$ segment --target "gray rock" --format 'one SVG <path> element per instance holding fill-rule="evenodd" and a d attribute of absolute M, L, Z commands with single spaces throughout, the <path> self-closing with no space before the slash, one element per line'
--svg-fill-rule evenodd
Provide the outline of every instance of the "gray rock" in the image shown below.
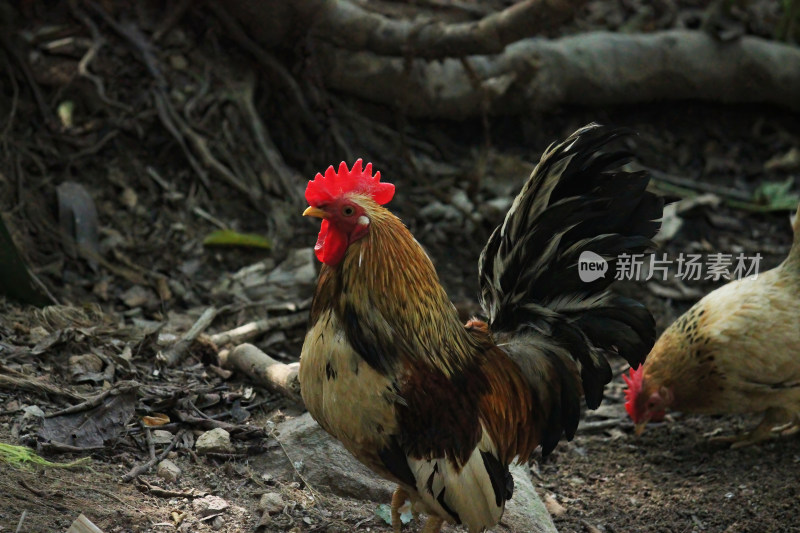
<path fill-rule="evenodd" d="M 276 431 L 278 438 L 290 457 L 289 461 L 280 446 L 275 446 L 265 454 L 266 460 L 264 468 L 277 478 L 288 480 L 295 479 L 296 474 L 291 462 L 303 462 L 303 478 L 317 491 L 332 493 L 342 497 L 362 500 L 366 499 L 379 503 L 389 503 L 395 486 L 368 469 L 359 462 L 313 420 L 309 414 L 305 413 L 299 417 L 288 419 L 277 426 Z M 515 483 L 513 499 L 508 502 L 501 524 L 491 529 L 495 533 L 558 533 L 551 518 L 534 487 L 526 466 L 511 465 L 511 470 Z"/>
<path fill-rule="evenodd" d="M 535 533 L 557 533 L 554 523 L 544 504 L 535 489 L 530 476 L 529 470 L 526 466 L 513 464 L 509 469 L 515 481 L 513 498 L 507 502 L 506 509 L 501 524 L 506 527 L 505 531 L 520 533 L 526 532 Z M 495 527 L 493 531 L 503 531 L 502 527 Z"/>
<path fill-rule="evenodd" d="M 159 445 L 167 445 L 171 443 L 174 437 L 174 436 L 171 432 L 164 430 L 152 430 L 152 439 L 154 444 Z"/>
<path fill-rule="evenodd" d="M 202 498 L 193 500 L 192 504 L 193 512 L 198 516 L 202 518 L 220 514 L 230 507 L 230 504 L 225 500 L 217 496 L 209 495 Z"/>
<path fill-rule="evenodd" d="M 301 416 L 288 419 L 277 426 L 276 431 L 278 438 L 285 448 L 291 460 L 289 461 L 281 448 L 277 446 L 268 451 L 264 469 L 276 478 L 290 481 L 297 479 L 295 470 L 292 463 L 302 462 L 303 466 L 302 475 L 315 490 L 328 492 L 344 497 L 384 502 L 390 501 L 394 487 L 375 474 L 353 458 L 351 454 L 344 449 L 341 444 L 326 433 L 307 412 Z"/>
<path fill-rule="evenodd" d="M 276 514 L 283 511 L 285 504 L 282 496 L 276 492 L 270 492 L 262 495 L 258 505 L 258 509 L 263 512 L 269 514 Z"/>
<path fill-rule="evenodd" d="M 215 453 L 228 453 L 233 451 L 233 447 L 231 443 L 229 432 L 221 428 L 216 428 L 200 435 L 197 439 L 195 444 L 195 448 L 198 454 Z"/>
<path fill-rule="evenodd" d="M 181 475 L 181 469 L 171 461 L 168 459 L 164 459 L 158 464 L 157 469 L 157 476 L 169 482 L 175 482 Z"/>

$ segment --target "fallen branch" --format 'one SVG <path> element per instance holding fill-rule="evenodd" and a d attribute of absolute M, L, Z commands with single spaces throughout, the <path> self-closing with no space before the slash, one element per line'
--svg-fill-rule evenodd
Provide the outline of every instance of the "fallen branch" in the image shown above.
<path fill-rule="evenodd" d="M 746 37 L 730 42 L 719 42 L 704 32 L 685 30 L 670 30 L 647 34 L 587 33 L 555 39 L 527 39 L 510 45 L 503 53 L 495 56 L 473 56 L 469 58 L 470 74 L 458 58 L 432 62 L 416 59 L 410 69 L 403 58 L 389 58 L 366 52 L 356 53 L 327 45 L 319 46 L 318 66 L 328 87 L 386 105 L 401 103 L 408 114 L 419 117 L 461 119 L 481 116 L 487 98 L 490 113 L 497 114 L 536 112 L 565 104 L 603 106 L 670 100 L 700 100 L 728 103 L 771 103 L 800 111 L 800 48 L 755 37 Z"/>
<path fill-rule="evenodd" d="M 158 457 L 155 457 L 142 464 L 135 467 L 122 477 L 122 482 L 128 482 L 147 472 L 148 471 L 159 462 L 167 457 L 177 444 L 183 437 L 184 430 L 180 430 L 175 435 L 170 443 L 162 452 Z"/>
<path fill-rule="evenodd" d="M 199 335 L 209 327 L 215 318 L 218 312 L 214 307 L 208 307 L 202 314 L 189 330 L 174 344 L 166 350 L 158 353 L 157 358 L 158 361 L 168 367 L 174 366 L 182 360 L 187 354 L 189 349 Z"/>
<path fill-rule="evenodd" d="M 524 0 L 475 22 L 456 23 L 427 19 L 393 19 L 365 9 L 348 0 L 293 0 L 289 2 L 276 2 L 284 12 L 290 8 L 294 16 L 277 17 L 274 12 L 276 6 L 263 4 L 260 8 L 250 0 L 238 0 L 225 5 L 232 13 L 268 46 L 275 46 L 275 32 L 263 29 L 274 26 L 277 19 L 285 27 L 288 20 L 294 29 L 309 28 L 312 37 L 349 50 L 368 50 L 379 55 L 396 56 L 411 56 L 432 59 L 479 54 L 493 54 L 501 52 L 510 43 L 554 28 L 571 19 L 588 0 Z"/>
<path fill-rule="evenodd" d="M 300 325 L 307 322 L 309 316 L 308 311 L 294 314 L 268 318 L 249 323 L 231 330 L 215 334 L 210 337 L 212 342 L 218 346 L 222 346 L 229 343 L 234 344 L 238 344 L 255 338 L 265 333 L 275 329 L 286 329 Z"/>
<path fill-rule="evenodd" d="M 245 374 L 254 382 L 271 390 L 282 394 L 295 402 L 302 403 L 298 373 L 299 363 L 285 364 L 273 359 L 256 347 L 250 344 L 240 344 L 232 352 L 221 354 L 221 363 L 223 367 L 235 369 Z"/>
<path fill-rule="evenodd" d="M 62 416 L 90 410 L 103 404 L 108 396 L 116 396 L 126 394 L 134 390 L 138 390 L 140 384 L 135 381 L 122 381 L 117 383 L 111 388 L 100 393 L 76 405 L 45 415 L 45 418 L 50 418 Z"/>
<path fill-rule="evenodd" d="M 230 423 L 205 417 L 190 415 L 181 411 L 176 411 L 176 417 L 180 422 L 194 426 L 204 430 L 210 430 L 218 428 L 224 429 L 232 436 L 241 439 L 262 438 L 268 435 L 265 429 L 257 426 Z"/>

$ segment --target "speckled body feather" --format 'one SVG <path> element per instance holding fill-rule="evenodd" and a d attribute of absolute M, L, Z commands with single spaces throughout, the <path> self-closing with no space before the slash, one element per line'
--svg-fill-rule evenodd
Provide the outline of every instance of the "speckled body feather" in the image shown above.
<path fill-rule="evenodd" d="M 719 414 L 761 412 L 776 409 L 783 411 L 782 421 L 788 422 L 800 415 L 800 222 L 795 222 L 795 242 L 787 259 L 777 267 L 752 278 L 733 281 L 708 294 L 665 330 L 648 356 L 643 368 L 642 391 L 635 400 L 642 404 L 656 391 L 666 390 L 671 397 L 667 407 L 688 413 Z"/>
<path fill-rule="evenodd" d="M 369 234 L 350 244 L 341 263 L 322 268 L 301 359 L 300 378 L 304 400 L 313 417 L 368 467 L 402 487 L 422 512 L 465 525 L 474 533 L 497 524 L 514 486 L 507 466 L 516 458 L 526 461 L 540 443 L 548 453 L 564 433 L 571 438 L 577 425 L 583 389 L 591 390 L 590 406 L 599 403 L 603 384 L 611 379 L 604 353 L 615 350 L 639 363 L 655 339 L 653 319 L 640 304 L 606 293 L 610 279 L 584 285 L 578 280 L 577 257 L 586 248 L 605 255 L 642 250 L 657 230 L 662 202 L 646 191 L 647 176 L 613 171 L 625 155 L 597 156 L 597 149 L 619 134 L 615 131 L 590 126 L 548 150 L 481 257 L 482 302 L 490 320 L 461 323 L 441 284 L 431 261 L 399 219 L 364 195 L 352 196 L 369 222 Z"/>

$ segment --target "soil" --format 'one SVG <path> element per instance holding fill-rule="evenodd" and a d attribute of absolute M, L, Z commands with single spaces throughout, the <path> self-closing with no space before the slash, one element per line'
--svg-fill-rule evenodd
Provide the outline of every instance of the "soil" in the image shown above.
<path fill-rule="evenodd" d="M 77 401 L 0 384 L 0 443 L 31 445 L 52 462 L 91 457 L 89 465 L 70 469 L 3 463 L 0 478 L 0 531 L 64 532 L 81 512 L 106 533 L 137 531 L 253 531 L 259 525 L 261 494 L 280 493 L 285 506 L 261 523 L 261 531 L 331 532 L 392 530 L 374 513 L 381 502 L 349 500 L 315 492 L 300 480 L 275 479 L 258 459 L 264 449 L 279 445 L 265 428 L 300 411 L 287 400 L 217 366 L 216 347 L 196 343 L 178 368 L 161 368 L 155 359 L 211 305 L 222 310 L 206 333 L 218 333 L 266 316 L 263 301 L 241 301 L 218 287 L 240 269 L 262 261 L 278 265 L 291 249 L 311 247 L 317 229 L 300 221 L 301 205 L 288 200 L 275 182 L 263 188 L 263 203 L 254 202 L 228 184 L 200 180 L 133 81 L 146 75 L 119 38 L 114 36 L 92 69 L 104 78 L 110 97 L 137 107 L 133 114 L 114 121 L 93 96 L 97 87 L 83 79 L 58 86 L 59 65 L 73 65 L 82 54 L 50 57 L 49 71 L 37 70 L 37 81 L 49 107 L 71 99 L 79 125 L 50 136 L 42 132 L 37 99 L 27 86 L 3 87 L 0 99 L 17 99 L 17 119 L 3 136 L 4 163 L 0 175 L 0 197 L 4 219 L 32 270 L 62 306 L 49 313 L 4 300 L 0 314 L 0 374 L 17 375 L 90 397 L 128 378 L 141 382 L 135 417 L 124 433 L 88 453 L 49 449 L 37 435 L 39 419 L 26 413 L 32 405 L 50 414 Z M 796 435 L 736 451 L 710 440 L 712 435 L 736 435 L 758 424 L 758 416 L 670 416 L 637 438 L 623 408 L 622 361 L 615 361 L 616 374 L 599 412 L 586 412 L 575 440 L 561 443 L 552 455 L 531 461 L 534 482 L 561 532 L 800 532 L 800 441 Z M 630 127 L 639 134 L 629 146 L 637 162 L 662 173 L 694 179 L 721 194 L 727 187 L 751 196 L 764 182 L 796 181 L 800 168 L 765 163 L 800 146 L 800 116 L 769 106 L 722 106 L 701 101 L 601 109 L 562 108 L 542 116 L 492 119 L 488 132 L 480 122 L 409 124 L 424 143 L 441 138 L 442 178 L 435 183 L 410 170 L 402 153 L 377 158 L 399 163 L 391 178 L 399 187 L 393 207 L 435 259 L 442 280 L 460 311 L 476 313 L 476 261 L 484 241 L 503 213 L 485 214 L 467 228 L 465 219 L 443 220 L 425 210 L 435 199 L 447 204 L 455 190 L 463 190 L 476 206 L 495 196 L 504 182 L 482 182 L 474 168 L 481 161 L 525 170 L 551 142 L 592 121 Z M 161 45 L 167 76 L 210 77 L 207 101 L 197 94 L 199 131 L 235 160 L 227 135 L 235 135 L 241 116 L 222 99 L 222 78 L 244 79 L 253 68 L 200 17 L 190 17 L 166 36 Z M 680 253 L 741 252 L 763 255 L 762 270 L 779 264 L 792 243 L 788 211 L 756 212 L 723 203 L 700 205 L 682 214 L 684 225 L 662 248 L 674 260 Z M 88 189 L 98 213 L 100 263 L 81 254 L 59 228 L 55 186 L 69 179 Z M 723 283 L 706 280 L 681 285 L 675 282 L 627 282 L 619 290 L 644 302 L 656 316 L 660 332 L 703 294 Z M 166 411 L 171 420 L 164 428 L 179 436 L 169 457 L 183 470 L 179 481 L 169 482 L 150 471 L 127 483 L 121 477 L 151 457 L 140 417 Z M 275 119 L 275 141 L 291 165 L 307 177 L 333 160 L 328 143 L 303 160 L 275 103 L 266 92 L 255 99 L 260 112 Z M 589 11 L 565 32 L 597 27 L 619 28 L 643 12 L 655 19 L 639 2 L 591 2 Z M 270 236 L 272 250 L 203 247 L 203 237 L 222 226 Z M 182 419 L 187 414 L 229 423 L 235 451 L 198 456 L 191 446 L 212 422 Z M 251 341 L 285 363 L 297 360 L 304 330 L 298 327 L 262 335 Z M 60 8 L 49 12 L 37 2 L 26 2 L 27 16 L 19 27 L 32 31 L 61 20 L 83 37 L 87 32 Z M 75 356 L 99 356 L 103 373 L 115 362 L 112 378 L 75 372 Z M 270 301 L 269 317 L 301 310 L 312 289 L 300 296 Z M 196 502 L 206 495 L 220 496 L 231 506 L 219 515 L 204 517 Z M 774 23 L 748 14 L 742 31 L 767 36 Z M 695 17 L 702 2 L 678 2 L 680 12 Z M 398 127 L 390 112 L 377 110 L 388 129 Z M 527 173 L 509 171 L 515 181 L 517 187 Z M 678 199 L 675 189 L 661 189 L 670 201 Z M 225 116 L 225 127 L 215 129 L 214 120 Z M 413 521 L 406 531 L 422 529 Z M 155 444 L 156 455 L 167 445 Z"/>

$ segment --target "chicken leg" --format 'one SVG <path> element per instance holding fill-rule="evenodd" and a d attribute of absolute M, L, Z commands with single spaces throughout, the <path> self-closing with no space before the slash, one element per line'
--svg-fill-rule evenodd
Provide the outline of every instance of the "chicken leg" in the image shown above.
<path fill-rule="evenodd" d="M 725 443 L 731 443 L 731 449 L 736 449 L 760 443 L 773 438 L 774 429 L 780 425 L 782 430 L 791 425 L 794 420 L 792 413 L 785 409 L 777 407 L 771 407 L 766 410 L 764 417 L 757 427 L 748 433 L 732 436 L 710 438 L 710 442 Z"/>
<path fill-rule="evenodd" d="M 407 492 L 402 488 L 398 486 L 394 492 L 392 497 L 391 508 L 391 522 L 394 533 L 400 533 L 402 525 L 399 509 L 405 502 L 408 497 Z"/>
<path fill-rule="evenodd" d="M 420 533 L 440 533 L 443 523 L 443 519 L 439 517 L 430 516 L 427 521 Z"/>

